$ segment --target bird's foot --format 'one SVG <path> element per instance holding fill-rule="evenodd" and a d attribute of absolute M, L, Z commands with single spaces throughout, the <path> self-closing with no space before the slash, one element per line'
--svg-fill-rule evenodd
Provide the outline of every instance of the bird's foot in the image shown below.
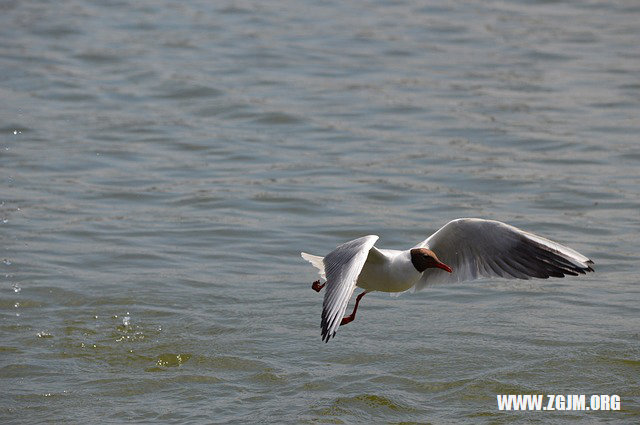
<path fill-rule="evenodd" d="M 326 282 L 324 284 L 320 284 L 320 280 L 319 280 L 312 282 L 312 289 L 316 291 L 316 292 L 320 292 L 321 289 L 325 286 Z"/>
<path fill-rule="evenodd" d="M 357 296 L 353 312 L 348 316 L 344 317 L 341 321 L 340 326 L 347 324 L 351 322 L 355 319 L 359 303 L 362 297 L 368 293 L 367 291 L 364 291 Z"/>
<path fill-rule="evenodd" d="M 355 319 L 355 315 L 353 314 L 350 315 L 345 317 L 341 320 L 340 326 L 345 325 L 351 322 Z"/>

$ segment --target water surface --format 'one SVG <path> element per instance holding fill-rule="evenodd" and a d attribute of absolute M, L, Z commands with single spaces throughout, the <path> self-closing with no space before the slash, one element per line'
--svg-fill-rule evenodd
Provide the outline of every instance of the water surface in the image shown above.
<path fill-rule="evenodd" d="M 640 9 L 631 2 L 299 2 L 145 2 L 119 1 L 0 2 L 0 232 L 3 248 L 0 279 L 0 418 L 3 423 L 259 423 L 328 423 L 593 422 L 637 423 L 640 413 L 640 293 L 637 270 L 640 247 Z M 434 288 L 398 298 L 373 293 L 363 300 L 357 319 L 326 345 L 320 339 L 321 296 L 309 288 L 316 272 L 299 257 L 300 250 L 322 255 L 346 240 L 375 232 L 383 248 L 408 249 L 452 218 L 476 216 L 502 220 L 569 245 L 596 261 L 596 273 L 586 277 L 544 281 L 491 280 Z M 620 394 L 622 412 L 505 413 L 497 411 L 496 393 Z"/>

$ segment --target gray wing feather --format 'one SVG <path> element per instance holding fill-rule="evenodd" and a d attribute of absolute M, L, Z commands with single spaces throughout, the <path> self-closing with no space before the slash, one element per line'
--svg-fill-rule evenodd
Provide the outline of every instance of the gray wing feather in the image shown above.
<path fill-rule="evenodd" d="M 343 244 L 324 257 L 324 269 L 327 281 L 324 297 L 321 323 L 322 333 L 322 339 L 326 342 L 334 336 L 341 322 L 350 299 L 355 289 L 357 280 L 371 249 L 378 239 L 377 235 L 369 235 Z"/>
<path fill-rule="evenodd" d="M 438 269 L 427 269 L 414 288 L 419 290 L 429 285 L 440 283 L 452 283 L 484 278 L 498 277 L 523 279 L 557 277 L 582 274 L 593 271 L 590 266 L 593 261 L 574 250 L 549 240 L 498 221 L 469 218 L 452 220 L 427 239 L 415 247 L 427 247 L 436 253 L 440 260 L 452 267 L 453 273 L 449 274 Z"/>

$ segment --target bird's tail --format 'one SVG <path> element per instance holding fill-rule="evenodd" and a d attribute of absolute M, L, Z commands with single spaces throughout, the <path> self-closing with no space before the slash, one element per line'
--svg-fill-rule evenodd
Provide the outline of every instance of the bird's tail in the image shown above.
<path fill-rule="evenodd" d="M 323 261 L 324 257 L 317 256 L 302 252 L 301 253 L 302 258 L 310 262 L 313 266 L 317 268 L 320 276 L 325 279 L 326 279 L 326 277 L 324 267 L 324 263 Z"/>

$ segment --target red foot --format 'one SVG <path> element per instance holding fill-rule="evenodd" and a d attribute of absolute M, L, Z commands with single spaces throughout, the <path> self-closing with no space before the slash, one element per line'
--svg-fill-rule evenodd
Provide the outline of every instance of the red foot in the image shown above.
<path fill-rule="evenodd" d="M 350 315 L 343 318 L 340 324 L 340 326 L 347 324 L 351 322 L 355 319 L 356 313 L 359 303 L 361 299 L 367 292 L 368 291 L 365 291 L 360 294 L 357 296 L 356 301 L 353 312 Z"/>
<path fill-rule="evenodd" d="M 351 322 L 355 319 L 355 317 L 352 313 L 351 315 L 344 317 L 341 321 L 340 326 L 345 325 Z"/>
<path fill-rule="evenodd" d="M 325 286 L 326 282 L 324 284 L 320 284 L 320 280 L 318 280 L 312 283 L 312 289 L 316 291 L 316 292 L 320 292 L 321 289 Z"/>

